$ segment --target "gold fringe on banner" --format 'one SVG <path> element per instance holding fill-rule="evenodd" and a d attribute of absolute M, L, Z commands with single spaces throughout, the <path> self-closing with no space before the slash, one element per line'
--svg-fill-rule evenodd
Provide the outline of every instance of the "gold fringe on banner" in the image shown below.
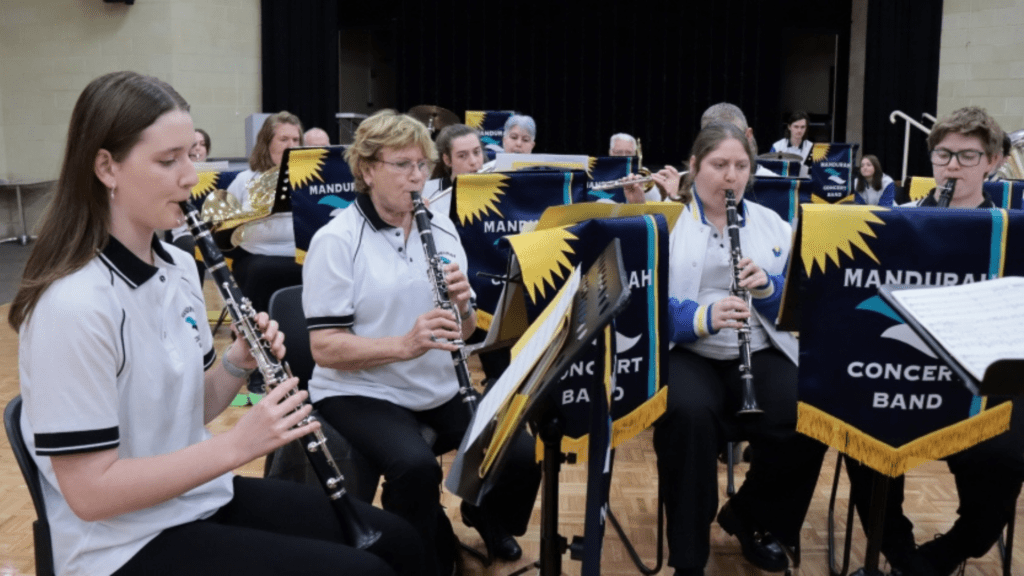
<path fill-rule="evenodd" d="M 893 447 L 865 433 L 853 426 L 809 404 L 798 402 L 797 431 L 831 446 L 877 471 L 892 477 L 897 477 L 923 463 L 940 459 L 971 447 L 1008 430 L 1012 406 L 1011 402 L 1005 402 L 968 419 L 930 433 L 898 448 Z"/>
<path fill-rule="evenodd" d="M 658 392 L 630 413 L 617 419 L 613 423 L 611 444 L 613 448 L 633 438 L 652 425 L 666 411 L 668 388 L 663 386 Z M 564 437 L 562 441 L 562 452 L 576 454 L 580 460 L 588 459 L 588 451 L 589 435 L 585 435 L 579 438 Z M 537 450 L 538 461 L 542 459 L 543 453 L 543 443 L 538 439 Z"/>

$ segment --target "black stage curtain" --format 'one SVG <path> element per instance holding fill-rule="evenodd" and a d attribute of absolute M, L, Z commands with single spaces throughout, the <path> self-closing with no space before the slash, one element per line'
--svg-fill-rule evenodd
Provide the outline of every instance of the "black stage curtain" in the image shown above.
<path fill-rule="evenodd" d="M 931 122 L 922 121 L 922 113 L 936 114 L 943 1 L 923 2 L 916 0 L 870 0 L 868 16 L 862 153 L 878 155 L 885 172 L 897 180 L 901 177 L 905 123 L 901 119 L 894 125 L 888 118 L 893 111 L 900 110 L 927 127 Z M 915 128 L 911 132 L 908 160 L 908 176 L 932 176 L 925 134 Z"/>
<path fill-rule="evenodd" d="M 539 125 L 535 152 L 607 154 L 609 137 L 615 132 L 627 132 L 642 138 L 645 165 L 678 164 L 687 157 L 704 109 L 715 102 L 729 101 L 743 108 L 765 152 L 777 135 L 780 119 L 781 33 L 787 22 L 786 10 L 776 4 L 753 0 L 720 0 L 713 2 L 651 3 L 651 10 L 635 2 L 616 3 L 602 8 L 557 2 L 468 2 L 445 0 L 429 3 L 406 0 L 395 14 L 398 43 L 396 49 L 397 105 L 403 110 L 419 104 L 440 105 L 463 117 L 464 110 L 513 110 L 533 116 Z"/>
<path fill-rule="evenodd" d="M 305 129 L 316 126 L 325 129 L 331 136 L 332 142 L 338 142 L 338 125 L 334 115 L 337 111 L 339 99 L 338 27 L 338 4 L 336 0 L 304 0 L 300 2 L 287 2 L 279 0 L 263 0 L 261 6 L 262 54 L 262 111 L 271 113 L 286 110 L 299 116 Z"/>

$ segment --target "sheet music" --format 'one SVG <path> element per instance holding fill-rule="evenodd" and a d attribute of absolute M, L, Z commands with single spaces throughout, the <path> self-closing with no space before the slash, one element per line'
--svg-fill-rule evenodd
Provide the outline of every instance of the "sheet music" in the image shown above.
<path fill-rule="evenodd" d="M 559 328 L 565 329 L 566 323 L 564 322 L 579 286 L 582 274 L 578 266 L 555 298 L 548 306 L 542 315 L 519 340 L 517 347 L 522 346 L 514 356 L 509 366 L 499 379 L 479 402 L 469 435 L 469 445 L 473 444 L 519 385 L 550 346 Z"/>
<path fill-rule="evenodd" d="M 906 289 L 893 291 L 893 296 L 943 347 L 954 358 L 979 381 L 983 380 L 986 368 L 993 362 L 1003 359 L 1024 359 L 1024 277 L 1009 277 L 976 283 L 938 288 Z"/>

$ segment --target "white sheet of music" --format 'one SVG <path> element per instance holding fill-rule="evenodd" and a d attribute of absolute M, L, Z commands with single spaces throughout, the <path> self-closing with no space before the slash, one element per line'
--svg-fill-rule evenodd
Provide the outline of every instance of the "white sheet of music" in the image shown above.
<path fill-rule="evenodd" d="M 578 265 L 556 299 L 547 305 L 550 312 L 541 324 L 533 332 L 533 326 L 521 337 L 526 339 L 525 346 L 512 360 L 509 366 L 498 380 L 481 400 L 476 411 L 469 437 L 469 445 L 473 444 L 484 430 L 489 422 L 494 418 L 511 394 L 522 382 L 547 350 L 555 336 L 557 329 L 562 326 L 578 290 L 582 275 Z"/>
<path fill-rule="evenodd" d="M 1007 277 L 976 283 L 935 288 L 908 289 L 893 291 L 894 298 L 914 316 L 959 363 L 979 381 L 983 379 L 987 366 L 1000 359 L 1024 359 L 1024 277 Z"/>

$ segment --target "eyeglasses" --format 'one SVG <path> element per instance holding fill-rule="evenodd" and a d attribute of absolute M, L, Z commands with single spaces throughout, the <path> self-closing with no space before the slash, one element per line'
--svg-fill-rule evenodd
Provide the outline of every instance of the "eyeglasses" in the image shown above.
<path fill-rule="evenodd" d="M 940 166 L 947 166 L 955 156 L 960 166 L 965 167 L 972 167 L 979 164 L 984 153 L 983 151 L 969 149 L 956 152 L 946 149 L 938 148 L 931 151 L 931 161 L 933 165 Z"/>
<path fill-rule="evenodd" d="M 403 174 L 408 175 L 412 173 L 414 167 L 422 173 L 429 175 L 432 171 L 434 166 L 433 162 L 422 160 L 418 162 L 414 162 L 410 160 L 405 160 L 394 162 L 378 159 L 378 161 L 392 167 L 394 171 Z"/>

